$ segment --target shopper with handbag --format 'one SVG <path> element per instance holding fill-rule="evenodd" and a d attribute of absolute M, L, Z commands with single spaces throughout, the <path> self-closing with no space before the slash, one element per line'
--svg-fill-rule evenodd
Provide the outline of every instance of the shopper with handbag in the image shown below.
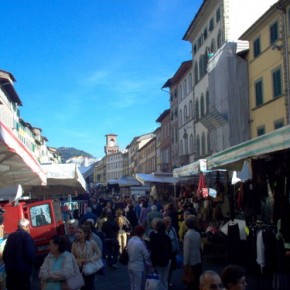
<path fill-rule="evenodd" d="M 76 259 L 84 278 L 85 284 L 81 289 L 84 290 L 95 290 L 95 273 L 103 267 L 102 258 L 102 254 L 98 246 L 95 241 L 91 239 L 91 228 L 87 225 L 82 225 L 77 229 L 76 234 L 76 239 L 74 243 L 73 241 L 72 248 L 72 253 Z"/>
<path fill-rule="evenodd" d="M 184 276 L 183 281 L 187 283 L 189 289 L 195 290 L 199 290 L 199 278 L 202 272 L 202 260 L 201 253 L 202 249 L 201 238 L 200 233 L 196 230 L 197 226 L 197 217 L 193 215 L 189 215 L 186 220 L 185 224 L 188 230 L 187 231 L 184 238 L 183 254 L 184 258 L 183 262 L 184 268 Z"/>
<path fill-rule="evenodd" d="M 151 259 L 153 266 L 156 271 L 160 276 L 160 290 L 168 290 L 169 286 L 168 283 L 170 266 L 171 262 L 172 248 L 171 241 L 169 237 L 166 233 L 166 227 L 163 219 L 159 219 L 157 218 L 152 221 L 155 227 L 155 230 L 151 232 L 149 236 L 149 241 L 150 239 L 149 245 L 151 252 Z"/>
<path fill-rule="evenodd" d="M 128 267 L 129 274 L 131 287 L 130 290 L 143 290 L 145 285 L 145 279 L 146 269 L 152 268 L 149 252 L 143 240 L 143 235 L 144 237 L 145 230 L 143 226 L 136 226 L 134 230 L 134 236 L 128 240 L 128 254 L 129 258 Z"/>
<path fill-rule="evenodd" d="M 66 239 L 62 236 L 54 236 L 49 242 L 49 248 L 50 252 L 45 258 L 39 272 L 39 276 L 42 290 L 51 290 L 74 289 L 78 289 L 84 285 L 84 281 L 82 276 L 76 264 L 75 258 L 70 252 L 66 251 Z M 74 280 L 70 281 L 71 277 Z"/>

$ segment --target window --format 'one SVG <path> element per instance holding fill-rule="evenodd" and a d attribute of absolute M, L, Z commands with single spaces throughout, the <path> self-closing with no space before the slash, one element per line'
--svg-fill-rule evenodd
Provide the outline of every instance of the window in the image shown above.
<path fill-rule="evenodd" d="M 200 103 L 201 109 L 200 107 L 201 118 L 204 114 L 204 106 L 205 108 L 204 103 L 204 96 L 202 93 L 201 97 L 201 101 Z"/>
<path fill-rule="evenodd" d="M 255 84 L 255 91 L 256 103 L 256 107 L 262 105 L 263 103 L 263 87 L 262 80 L 258 80 Z"/>
<path fill-rule="evenodd" d="M 219 30 L 217 40 L 217 46 L 219 49 L 222 45 L 222 34 L 221 30 Z"/>
<path fill-rule="evenodd" d="M 265 126 L 261 126 L 257 128 L 257 136 L 260 136 L 265 134 Z"/>
<path fill-rule="evenodd" d="M 205 28 L 204 31 L 203 36 L 205 41 L 207 38 L 207 28 Z"/>
<path fill-rule="evenodd" d="M 207 89 L 206 94 L 206 113 L 209 113 L 209 92 Z"/>
<path fill-rule="evenodd" d="M 180 146 L 179 151 L 181 157 L 183 154 L 183 142 L 181 139 L 180 144 Z"/>
<path fill-rule="evenodd" d="M 253 55 L 254 53 L 254 57 L 256 57 L 260 55 L 261 53 L 260 42 L 260 38 L 257 38 L 254 42 L 253 44 L 254 48 Z"/>
<path fill-rule="evenodd" d="M 193 47 L 194 56 L 195 55 L 197 51 L 197 47 L 195 43 Z"/>
<path fill-rule="evenodd" d="M 281 70 L 280 68 L 276 70 L 272 73 L 273 90 L 273 98 L 276 98 L 282 95 L 282 83 L 281 74 Z"/>
<path fill-rule="evenodd" d="M 280 128 L 284 126 L 284 120 L 282 119 L 278 119 L 280 120 L 276 120 L 274 123 L 274 128 L 275 130 Z"/>
<path fill-rule="evenodd" d="M 199 120 L 199 103 L 198 98 L 195 103 L 195 107 L 196 105 L 195 109 L 195 113 L 196 121 Z"/>
<path fill-rule="evenodd" d="M 200 140 L 199 135 L 197 135 L 196 140 L 196 154 L 198 158 L 200 155 Z"/>
<path fill-rule="evenodd" d="M 199 61 L 199 79 L 200 79 L 204 76 L 203 69 L 203 57 L 201 54 Z"/>
<path fill-rule="evenodd" d="M 191 92 L 193 88 L 192 83 L 192 75 L 191 72 L 188 76 L 188 91 Z"/>
<path fill-rule="evenodd" d="M 220 16 L 221 16 L 220 12 L 220 8 L 218 8 L 216 12 L 216 22 L 219 22 L 220 20 Z"/>
<path fill-rule="evenodd" d="M 187 95 L 187 81 L 188 80 L 184 79 L 183 84 L 183 97 L 184 99 Z"/>
<path fill-rule="evenodd" d="M 188 142 L 190 142 L 189 146 L 191 147 L 189 147 L 190 153 L 191 155 L 194 151 L 194 147 L 193 138 L 193 134 L 191 134 L 190 137 L 190 141 Z"/>
<path fill-rule="evenodd" d="M 180 127 L 182 124 L 182 112 L 180 109 L 179 114 L 179 121 L 180 125 L 179 123 Z"/>
<path fill-rule="evenodd" d="M 210 134 L 208 131 L 207 136 L 207 152 L 210 153 L 211 152 L 210 139 Z"/>
<path fill-rule="evenodd" d="M 270 27 L 270 44 L 272 44 L 278 40 L 278 22 L 273 23 Z"/>
<path fill-rule="evenodd" d="M 180 103 L 182 99 L 182 87 L 180 84 L 179 89 L 179 99 L 178 97 Z"/>
<path fill-rule="evenodd" d="M 201 141 L 201 147 L 202 155 L 203 157 L 206 153 L 206 145 L 205 134 L 203 131 Z"/>
<path fill-rule="evenodd" d="M 209 24 L 209 31 L 211 32 L 213 30 L 214 26 L 214 20 L 212 17 Z"/>
<path fill-rule="evenodd" d="M 195 62 L 194 71 L 194 84 L 196 85 L 198 82 L 198 66 L 197 62 Z"/>
<path fill-rule="evenodd" d="M 185 155 L 188 155 L 188 139 L 184 139 L 184 145 L 185 149 L 184 147 Z"/>
<path fill-rule="evenodd" d="M 44 204 L 42 205 L 34 206 L 30 208 L 31 224 L 34 227 L 46 225 L 50 224 L 52 221 L 49 206 L 49 204 Z"/>
<path fill-rule="evenodd" d="M 192 100 L 190 100 L 189 105 L 189 119 L 192 119 L 193 115 L 193 111 L 191 110 L 193 109 L 192 106 Z"/>
<path fill-rule="evenodd" d="M 184 107 L 184 123 L 186 123 L 188 119 L 187 108 L 186 104 Z"/>
<path fill-rule="evenodd" d="M 211 53 L 215 53 L 216 52 L 215 39 L 212 39 L 210 48 L 211 52 Z"/>

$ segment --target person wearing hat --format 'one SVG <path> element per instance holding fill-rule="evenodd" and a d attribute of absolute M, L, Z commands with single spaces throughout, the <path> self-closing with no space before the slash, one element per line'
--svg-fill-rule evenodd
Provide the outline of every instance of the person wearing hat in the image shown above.
<path fill-rule="evenodd" d="M 129 258 L 128 267 L 129 276 L 130 278 L 131 290 L 137 290 L 144 289 L 145 283 L 145 278 L 146 268 L 151 268 L 152 266 L 149 252 L 143 240 L 143 235 L 144 237 L 145 230 L 143 226 L 140 225 L 135 227 L 134 232 L 134 236 L 129 239 L 127 249 Z"/>

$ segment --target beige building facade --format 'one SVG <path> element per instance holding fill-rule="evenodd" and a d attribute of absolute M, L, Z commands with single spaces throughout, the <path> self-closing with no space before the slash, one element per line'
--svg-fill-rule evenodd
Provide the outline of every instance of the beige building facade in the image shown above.
<path fill-rule="evenodd" d="M 289 9 L 280 7 L 281 2 L 272 7 L 247 30 L 240 38 L 249 41 L 250 47 L 247 57 L 248 64 L 249 78 L 250 112 L 251 138 L 262 135 L 289 124 L 289 51 L 287 43 L 289 39 Z M 287 12 L 288 10 L 288 19 L 286 18 Z"/>

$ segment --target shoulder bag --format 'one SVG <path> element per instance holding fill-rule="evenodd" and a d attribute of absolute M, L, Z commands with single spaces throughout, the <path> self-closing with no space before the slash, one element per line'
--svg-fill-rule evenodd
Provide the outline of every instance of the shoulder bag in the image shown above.
<path fill-rule="evenodd" d="M 160 290 L 161 288 L 160 276 L 155 270 L 155 272 L 147 274 L 146 279 L 145 286 L 145 290 Z"/>
<path fill-rule="evenodd" d="M 104 267 L 104 265 L 102 259 L 103 258 L 99 258 L 98 260 L 92 262 L 86 263 L 83 267 L 83 274 L 86 276 L 90 275 L 97 272 L 98 271 L 102 268 Z"/>
<path fill-rule="evenodd" d="M 74 274 L 70 277 L 66 279 L 67 289 L 68 290 L 75 290 L 79 289 L 85 285 L 85 283 L 82 275 L 79 269 L 78 265 L 73 255 L 72 257 L 74 270 Z"/>

